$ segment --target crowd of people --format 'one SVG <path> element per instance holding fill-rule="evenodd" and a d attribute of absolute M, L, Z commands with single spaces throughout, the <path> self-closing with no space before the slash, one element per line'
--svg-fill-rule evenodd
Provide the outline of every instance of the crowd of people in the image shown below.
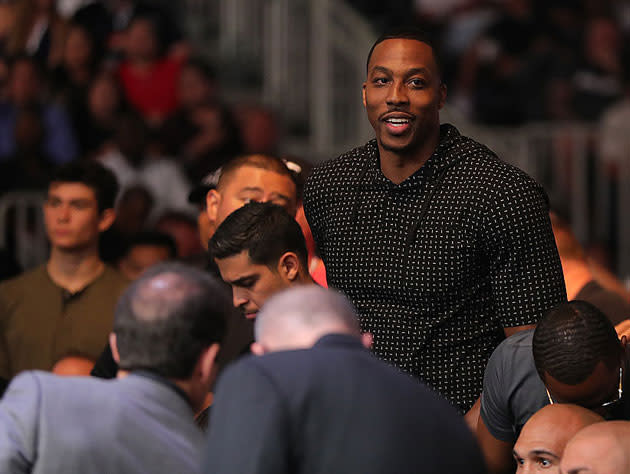
<path fill-rule="evenodd" d="M 367 55 L 362 101 L 376 138 L 310 170 L 309 164 L 295 157 L 277 157 L 269 140 L 246 139 L 248 119 L 222 103 L 212 69 L 194 57 L 166 6 L 121 0 L 84 4 L 67 20 L 60 17 L 49 0 L 1 4 L 13 27 L 0 36 L 7 55 L 4 109 L 0 108 L 0 170 L 4 192 L 25 187 L 44 191 L 43 216 L 51 253 L 45 263 L 0 282 L 0 472 L 161 473 L 510 473 L 537 472 L 623 474 L 630 470 L 630 370 L 627 339 L 630 334 L 630 294 L 609 270 L 587 256 L 559 210 L 553 210 L 541 184 L 439 118 L 447 99 L 448 60 L 442 61 L 430 36 L 416 28 L 393 28 L 378 38 Z M 512 34 L 521 31 L 511 23 L 495 29 Z M 524 2 L 507 1 L 504 7 L 518 9 Z"/>

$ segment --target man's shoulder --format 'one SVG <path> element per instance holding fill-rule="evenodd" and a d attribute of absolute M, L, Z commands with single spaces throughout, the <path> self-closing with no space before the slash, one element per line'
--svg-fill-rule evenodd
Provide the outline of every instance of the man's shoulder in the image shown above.
<path fill-rule="evenodd" d="M 26 271 L 12 278 L 0 283 L 0 298 L 6 299 L 7 298 L 18 297 L 25 291 L 29 291 L 32 295 L 34 290 L 44 284 L 48 285 L 52 285 L 46 269 L 46 264 L 42 264 L 42 265 Z"/>
<path fill-rule="evenodd" d="M 532 344 L 534 329 L 527 329 L 529 330 L 520 331 L 505 339 L 498 345 L 493 354 L 493 356 L 499 357 L 503 359 L 509 358 L 517 361 L 522 359 L 523 356 L 532 353 Z"/>
<path fill-rule="evenodd" d="M 373 139 L 363 145 L 359 146 L 336 157 L 323 162 L 315 167 L 311 176 L 311 182 L 324 179 L 328 182 L 332 178 L 340 178 L 347 179 L 353 176 L 359 176 L 370 160 L 377 156 L 378 150 L 376 140 Z"/>
<path fill-rule="evenodd" d="M 539 184 L 529 174 L 517 167 L 505 161 L 485 145 L 472 138 L 462 135 L 458 135 L 450 141 L 446 153 L 453 154 L 459 165 L 454 168 L 464 170 L 469 180 L 477 181 L 492 191 L 499 191 L 505 189 L 512 189 L 516 186 L 521 187 L 531 187 L 540 188 Z"/>

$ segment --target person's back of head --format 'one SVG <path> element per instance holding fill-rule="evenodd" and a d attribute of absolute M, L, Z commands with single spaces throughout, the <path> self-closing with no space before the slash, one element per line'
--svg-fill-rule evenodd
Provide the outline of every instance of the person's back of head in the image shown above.
<path fill-rule="evenodd" d="M 605 315 L 594 306 L 584 301 L 575 300 L 557 306 L 548 311 L 535 328 L 532 344 L 534 357 L 537 370 L 543 381 L 546 373 L 564 384 L 574 385 L 582 382 L 592 374 L 597 364 L 602 362 L 609 367 L 618 367 L 622 349 L 613 325 Z"/>
<path fill-rule="evenodd" d="M 220 343 L 225 330 L 225 321 L 232 308 L 224 289 L 221 284 L 205 272 L 180 263 L 170 262 L 157 265 L 148 270 L 123 293 L 116 308 L 113 329 L 118 356 L 120 368 L 125 371 L 146 370 L 170 379 L 183 380 L 190 378 L 201 355 L 211 346 Z"/>
<path fill-rule="evenodd" d="M 623 398 L 623 373 L 625 369 L 625 342 L 619 341 L 617 334 L 610 320 L 594 306 L 586 302 L 577 300 L 557 305 L 546 313 L 534 331 L 532 345 L 534 361 L 539 375 L 546 387 L 549 403 L 572 403 L 595 411 L 608 419 L 617 419 L 625 416 L 625 402 Z"/>
<path fill-rule="evenodd" d="M 258 315 L 255 324 L 255 336 L 256 342 L 251 349 L 257 354 L 285 350 L 310 348 L 322 337 L 329 334 L 345 334 L 361 339 L 361 333 L 358 319 L 354 308 L 347 298 L 340 293 L 314 285 L 306 285 L 288 289 L 276 294 L 267 301 Z M 366 346 L 370 338 L 366 338 L 362 340 Z"/>
<path fill-rule="evenodd" d="M 561 472 L 569 474 L 625 474 L 630 472 L 630 422 L 624 421 L 609 421 L 588 426 L 576 434 L 567 444 L 561 462 Z"/>

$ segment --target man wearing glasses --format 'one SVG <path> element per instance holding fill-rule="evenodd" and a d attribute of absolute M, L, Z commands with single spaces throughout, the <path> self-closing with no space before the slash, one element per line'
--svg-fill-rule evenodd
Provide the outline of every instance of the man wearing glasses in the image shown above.
<path fill-rule="evenodd" d="M 558 403 L 570 403 L 590 409 L 608 419 L 630 419 L 630 397 L 624 396 L 624 387 L 630 387 L 628 359 L 625 335 L 620 341 L 612 324 L 607 317 L 591 304 L 578 300 L 558 305 L 546 313 L 535 330 L 524 331 L 505 340 L 494 352 L 485 371 L 480 415 L 477 426 L 477 436 L 491 473 L 513 472 L 512 448 L 525 422 L 543 406 Z"/>

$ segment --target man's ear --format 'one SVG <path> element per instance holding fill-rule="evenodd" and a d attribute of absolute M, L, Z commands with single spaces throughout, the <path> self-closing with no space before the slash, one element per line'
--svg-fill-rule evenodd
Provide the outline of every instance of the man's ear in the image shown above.
<path fill-rule="evenodd" d="M 366 333 L 361 334 L 361 341 L 363 346 L 368 349 L 371 350 L 373 346 L 373 334 L 369 332 L 364 332 Z"/>
<path fill-rule="evenodd" d="M 257 342 L 253 342 L 250 346 L 250 349 L 253 354 L 257 356 L 261 356 L 265 354 L 266 353 L 265 349 L 263 345 Z"/>
<path fill-rule="evenodd" d="M 204 380 L 212 380 L 214 376 L 215 372 L 215 363 L 218 352 L 219 352 L 220 346 L 218 343 L 214 343 L 210 346 L 202 353 L 198 362 L 198 367 L 200 371 L 201 375 Z"/>
<path fill-rule="evenodd" d="M 212 225 L 216 222 L 218 212 L 218 208 L 221 201 L 221 194 L 215 189 L 211 189 L 213 190 L 209 190 L 206 196 L 206 212 L 209 220 Z"/>
<path fill-rule="evenodd" d="M 116 336 L 113 332 L 109 334 L 109 343 L 113 358 L 118 365 L 120 362 L 120 358 L 117 346 L 117 341 Z"/>
<path fill-rule="evenodd" d="M 110 228 L 114 221 L 116 217 L 116 213 L 113 208 L 109 208 L 102 211 L 99 219 L 98 228 L 99 232 L 103 232 Z"/>
<path fill-rule="evenodd" d="M 279 273 L 282 277 L 290 282 L 296 280 L 299 275 L 300 265 L 299 259 L 295 253 L 291 252 L 285 252 L 279 260 L 277 269 Z"/>
<path fill-rule="evenodd" d="M 366 92 L 367 83 L 365 81 L 362 86 L 362 100 L 364 107 L 367 107 L 367 103 Z"/>

